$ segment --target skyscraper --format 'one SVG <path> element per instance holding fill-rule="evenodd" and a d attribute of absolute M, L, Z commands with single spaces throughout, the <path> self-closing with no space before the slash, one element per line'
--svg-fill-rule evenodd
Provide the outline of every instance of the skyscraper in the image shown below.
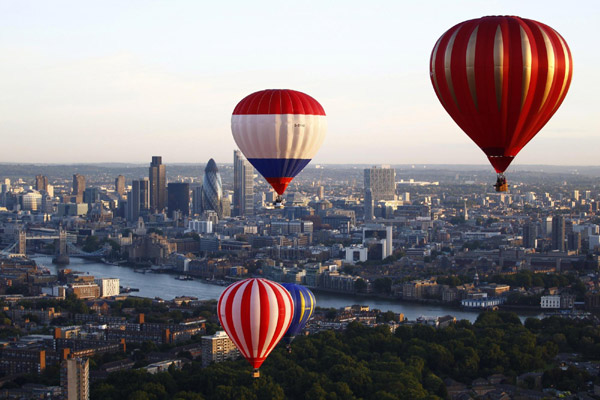
<path fill-rule="evenodd" d="M 119 175 L 115 180 L 115 191 L 118 195 L 122 196 L 125 192 L 125 178 L 123 175 Z"/>
<path fill-rule="evenodd" d="M 374 205 L 372 193 L 371 189 L 367 188 L 365 189 L 364 202 L 364 220 L 367 221 L 372 221 L 374 218 Z"/>
<path fill-rule="evenodd" d="M 536 248 L 536 241 L 538 234 L 538 225 L 534 222 L 529 222 L 523 226 L 523 247 L 528 248 Z"/>
<path fill-rule="evenodd" d="M 254 170 L 253 166 L 244 158 L 239 150 L 234 150 L 234 194 L 233 203 L 236 216 L 250 215 L 254 215 L 254 179 L 253 181 Z"/>
<path fill-rule="evenodd" d="M 554 250 L 565 251 L 565 218 L 561 215 L 557 215 L 552 218 L 552 249 Z"/>
<path fill-rule="evenodd" d="M 575 231 L 571 232 L 567 235 L 567 246 L 568 250 L 573 251 L 580 251 L 581 249 L 581 233 L 579 232 L 573 232 Z"/>
<path fill-rule="evenodd" d="M 192 191 L 192 213 L 195 214 L 201 214 L 202 212 L 202 186 L 197 186 L 199 187 L 195 187 Z"/>
<path fill-rule="evenodd" d="M 189 216 L 190 212 L 189 208 L 190 198 L 190 192 L 189 183 L 178 182 L 176 183 L 168 183 L 168 215 L 171 219 L 175 211 L 179 211 L 182 216 Z"/>
<path fill-rule="evenodd" d="M 151 212 L 161 212 L 165 209 L 167 201 L 166 186 L 166 167 L 162 163 L 162 157 L 158 156 L 153 156 L 149 169 L 150 193 L 150 208 Z"/>
<path fill-rule="evenodd" d="M 216 212 L 219 218 L 222 218 L 223 214 L 222 200 L 223 196 L 222 187 L 222 180 L 216 164 L 212 158 L 211 158 L 207 164 L 203 179 L 201 201 L 201 205 L 202 211 L 212 210 Z"/>
<path fill-rule="evenodd" d="M 69 400 L 89 400 L 89 360 L 86 358 L 68 358 L 62 362 L 61 367 L 60 381 L 63 392 L 63 398 Z"/>
<path fill-rule="evenodd" d="M 381 200 L 395 200 L 395 170 L 387 166 L 377 167 L 375 166 L 371 168 L 364 169 L 364 185 L 365 191 L 370 188 L 374 204 Z"/>
<path fill-rule="evenodd" d="M 146 177 L 141 179 L 132 181 L 132 188 L 128 195 L 127 202 L 127 220 L 133 222 L 137 221 L 142 213 L 148 211 L 150 206 L 150 200 L 149 181 Z"/>
<path fill-rule="evenodd" d="M 74 174 L 73 177 L 73 186 L 72 193 L 76 198 L 76 203 L 80 203 L 83 202 L 83 194 L 85 190 L 86 184 L 85 176 L 78 174 Z"/>
<path fill-rule="evenodd" d="M 36 178 L 35 189 L 38 191 L 43 191 L 47 192 L 48 190 L 48 179 L 46 176 L 42 175 L 37 175 Z"/>

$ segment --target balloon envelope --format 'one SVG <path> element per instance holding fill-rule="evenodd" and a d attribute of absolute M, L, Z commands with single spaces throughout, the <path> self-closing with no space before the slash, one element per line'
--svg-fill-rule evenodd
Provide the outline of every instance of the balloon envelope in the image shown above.
<path fill-rule="evenodd" d="M 294 90 L 282 89 L 284 90 L 264 90 L 251 94 L 240 101 L 233 111 L 231 126 L 234 139 L 238 147 L 253 166 L 271 185 L 279 195 L 283 194 L 289 183 L 312 159 L 324 141 L 327 125 L 325 113 L 322 106 L 311 96 Z"/>
<path fill-rule="evenodd" d="M 288 344 L 292 342 L 295 336 L 303 330 L 314 311 L 316 305 L 316 301 L 313 293 L 307 288 L 301 285 L 290 283 L 283 283 L 282 285 L 291 295 L 294 306 L 294 311 L 292 321 L 284 336 L 283 340 Z"/>
<path fill-rule="evenodd" d="M 217 306 L 219 320 L 224 329 L 241 353 L 251 364 L 257 370 L 272 350 L 281 339 L 291 323 L 292 317 L 294 311 L 292 299 L 288 291 L 279 284 L 265 279 L 250 278 L 235 283 L 227 287 L 220 297 Z"/>
<path fill-rule="evenodd" d="M 453 27 L 441 36 L 433 50 L 430 62 L 431 82 L 442 105 L 458 125 L 484 152 L 498 173 L 504 172 L 517 154 L 544 126 L 560 106 L 569 88 L 573 69 L 570 51 L 565 41 L 555 30 L 539 22 L 512 16 L 490 16 L 463 22 Z"/>

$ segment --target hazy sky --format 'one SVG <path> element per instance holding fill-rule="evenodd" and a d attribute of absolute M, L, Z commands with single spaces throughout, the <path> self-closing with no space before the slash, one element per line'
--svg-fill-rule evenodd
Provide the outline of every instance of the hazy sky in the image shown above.
<path fill-rule="evenodd" d="M 571 88 L 559 112 L 519 155 L 514 164 L 555 164 L 600 165 L 599 127 L 600 57 L 598 38 L 600 31 L 600 3 L 596 1 L 341 1 L 105 1 L 50 1 L 0 0 L 0 162 L 149 162 L 152 155 L 162 155 L 164 163 L 205 162 L 212 156 L 218 163 L 231 162 L 235 144 L 230 133 L 230 115 L 237 102 L 251 92 L 268 88 L 290 88 L 308 93 L 322 104 L 328 116 L 329 133 L 315 161 L 323 163 L 488 163 L 484 155 L 455 124 L 440 105 L 430 84 L 428 62 L 433 45 L 445 30 L 464 20 L 494 14 L 509 14 L 534 19 L 552 26 L 568 41 L 575 68 Z"/>

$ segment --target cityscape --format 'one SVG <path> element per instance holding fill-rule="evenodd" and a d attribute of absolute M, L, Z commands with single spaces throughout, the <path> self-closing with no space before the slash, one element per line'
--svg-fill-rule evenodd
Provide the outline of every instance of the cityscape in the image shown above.
<path fill-rule="evenodd" d="M 555 0 L 380 2 L 338 1 L 148 1 L 0 1 L 0 399 L 32 400 L 600 400 L 600 121 L 597 116 L 600 52 L 595 51 L 600 5 L 586 0 L 566 5 Z"/>
<path fill-rule="evenodd" d="M 188 368 L 197 363 L 199 370 L 240 357 L 236 347 L 219 327 L 215 300 L 228 284 L 249 276 L 260 276 L 277 282 L 302 284 L 314 291 L 318 308 L 306 327 L 307 337 L 325 331 L 348 331 L 357 321 L 368 327 L 386 327 L 392 333 L 407 327 L 423 326 L 440 330 L 464 320 L 477 325 L 485 312 L 516 313 L 521 322 L 563 320 L 597 327 L 600 304 L 599 262 L 600 244 L 599 192 L 595 168 L 523 168 L 513 173 L 511 193 L 496 193 L 483 166 L 388 165 L 366 166 L 318 165 L 307 168 L 289 187 L 282 209 L 274 206 L 276 194 L 236 149 L 230 164 L 170 165 L 154 155 L 147 166 L 77 165 L 67 166 L 1 165 L 0 215 L 2 238 L 1 284 L 4 321 L 0 366 L 7 382 L 2 388 L 4 397 L 61 396 L 77 388 L 80 396 L 105 396 L 103 383 L 116 371 L 144 370 L 149 374 Z M 535 384 L 509 386 L 510 376 L 495 373 L 466 382 L 445 379 L 445 395 L 505 393 L 542 396 L 544 371 L 519 370 L 518 380 L 534 378 Z M 575 351 L 562 362 L 591 378 L 598 375 L 598 365 Z M 40 385 L 37 373 L 56 385 Z M 580 392 L 593 393 L 594 388 L 581 383 Z"/>

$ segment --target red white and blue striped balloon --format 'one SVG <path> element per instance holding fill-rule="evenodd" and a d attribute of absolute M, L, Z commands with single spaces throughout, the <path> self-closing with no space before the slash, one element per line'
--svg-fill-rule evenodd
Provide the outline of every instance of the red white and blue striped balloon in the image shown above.
<path fill-rule="evenodd" d="M 244 357 L 250 362 L 254 369 L 258 369 L 289 328 L 294 310 L 293 301 L 288 291 L 280 284 L 261 278 L 250 278 L 235 283 L 227 287 L 220 297 L 217 306 L 219 320 L 229 337 L 235 344 Z"/>
<path fill-rule="evenodd" d="M 235 142 L 248 160 L 261 175 L 268 181 L 278 194 L 282 195 L 290 182 L 313 158 L 324 141 L 327 128 L 326 116 L 323 107 L 311 96 L 297 91 L 286 89 L 271 89 L 253 93 L 241 100 L 235 108 L 232 117 L 232 131 Z"/>

